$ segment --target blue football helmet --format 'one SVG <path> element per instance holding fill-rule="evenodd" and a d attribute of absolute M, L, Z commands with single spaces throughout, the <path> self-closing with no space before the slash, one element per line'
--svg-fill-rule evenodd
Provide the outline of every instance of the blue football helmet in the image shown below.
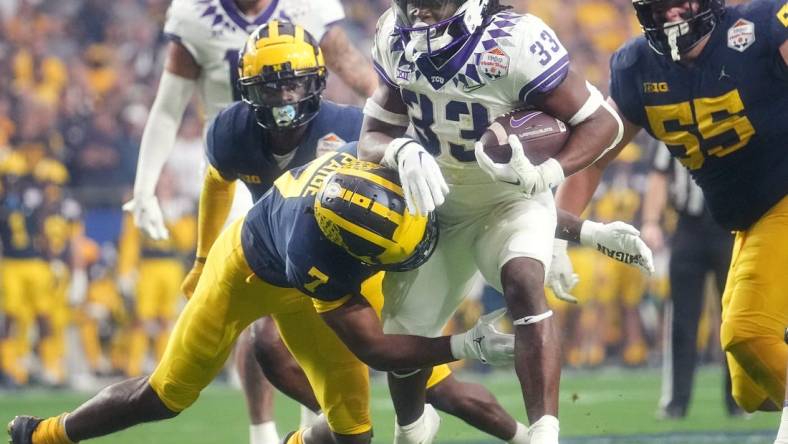
<path fill-rule="evenodd" d="M 503 8 L 499 5 L 498 0 L 393 0 L 393 9 L 396 14 L 396 29 L 403 41 L 405 48 L 405 56 L 409 61 L 413 61 L 422 54 L 430 58 L 447 52 L 457 48 L 485 23 L 485 19 Z M 435 19 L 436 23 L 428 24 L 420 18 L 422 10 L 428 10 Z"/>
<path fill-rule="evenodd" d="M 672 61 L 678 61 L 681 55 L 686 53 L 696 46 L 704 37 L 711 33 L 724 13 L 724 0 L 633 0 L 633 5 L 636 11 L 637 17 L 643 29 L 645 36 L 653 50 L 659 54 L 671 57 Z M 674 5 L 680 5 L 688 2 L 692 7 L 681 17 L 684 20 L 666 23 L 664 17 L 664 12 Z"/>

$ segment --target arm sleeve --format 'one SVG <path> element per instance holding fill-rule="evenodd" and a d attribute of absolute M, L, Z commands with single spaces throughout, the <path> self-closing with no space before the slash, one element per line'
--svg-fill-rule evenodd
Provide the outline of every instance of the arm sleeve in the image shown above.
<path fill-rule="evenodd" d="M 197 237 L 197 257 L 206 257 L 212 245 L 218 237 L 231 209 L 235 191 L 235 181 L 227 181 L 213 166 L 209 166 L 206 173 L 200 197 L 198 218 Z"/>
<path fill-rule="evenodd" d="M 173 149 L 177 133 L 182 117 L 192 95 L 196 82 L 176 75 L 166 70 L 162 74 L 156 96 L 143 132 L 134 187 L 134 196 L 153 196 L 158 179 L 162 169 Z"/>

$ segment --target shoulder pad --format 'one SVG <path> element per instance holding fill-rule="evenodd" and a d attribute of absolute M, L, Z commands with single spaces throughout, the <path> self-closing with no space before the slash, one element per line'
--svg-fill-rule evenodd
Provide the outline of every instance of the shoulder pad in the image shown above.
<path fill-rule="evenodd" d="M 611 72 L 615 70 L 618 71 L 627 69 L 633 66 L 641 57 L 644 51 L 651 51 L 646 40 L 643 36 L 639 36 L 624 43 L 622 46 L 617 49 L 611 58 Z"/>

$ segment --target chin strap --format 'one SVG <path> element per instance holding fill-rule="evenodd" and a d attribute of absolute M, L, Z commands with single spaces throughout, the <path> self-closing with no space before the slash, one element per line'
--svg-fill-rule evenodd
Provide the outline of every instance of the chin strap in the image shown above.
<path fill-rule="evenodd" d="M 553 310 L 548 310 L 548 311 L 538 315 L 526 316 L 522 318 L 513 321 L 513 325 L 517 326 L 522 325 L 529 325 L 537 323 L 549 318 L 553 315 Z"/>

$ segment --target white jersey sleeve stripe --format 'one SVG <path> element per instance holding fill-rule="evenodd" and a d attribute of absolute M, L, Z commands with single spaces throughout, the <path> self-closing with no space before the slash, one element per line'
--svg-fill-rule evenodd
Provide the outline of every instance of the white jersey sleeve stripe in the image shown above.
<path fill-rule="evenodd" d="M 569 69 L 569 58 L 566 54 L 548 69 L 520 89 L 519 97 L 521 102 L 526 103 L 530 94 L 535 91 L 541 94 L 549 92 L 561 83 L 568 73 Z"/>

